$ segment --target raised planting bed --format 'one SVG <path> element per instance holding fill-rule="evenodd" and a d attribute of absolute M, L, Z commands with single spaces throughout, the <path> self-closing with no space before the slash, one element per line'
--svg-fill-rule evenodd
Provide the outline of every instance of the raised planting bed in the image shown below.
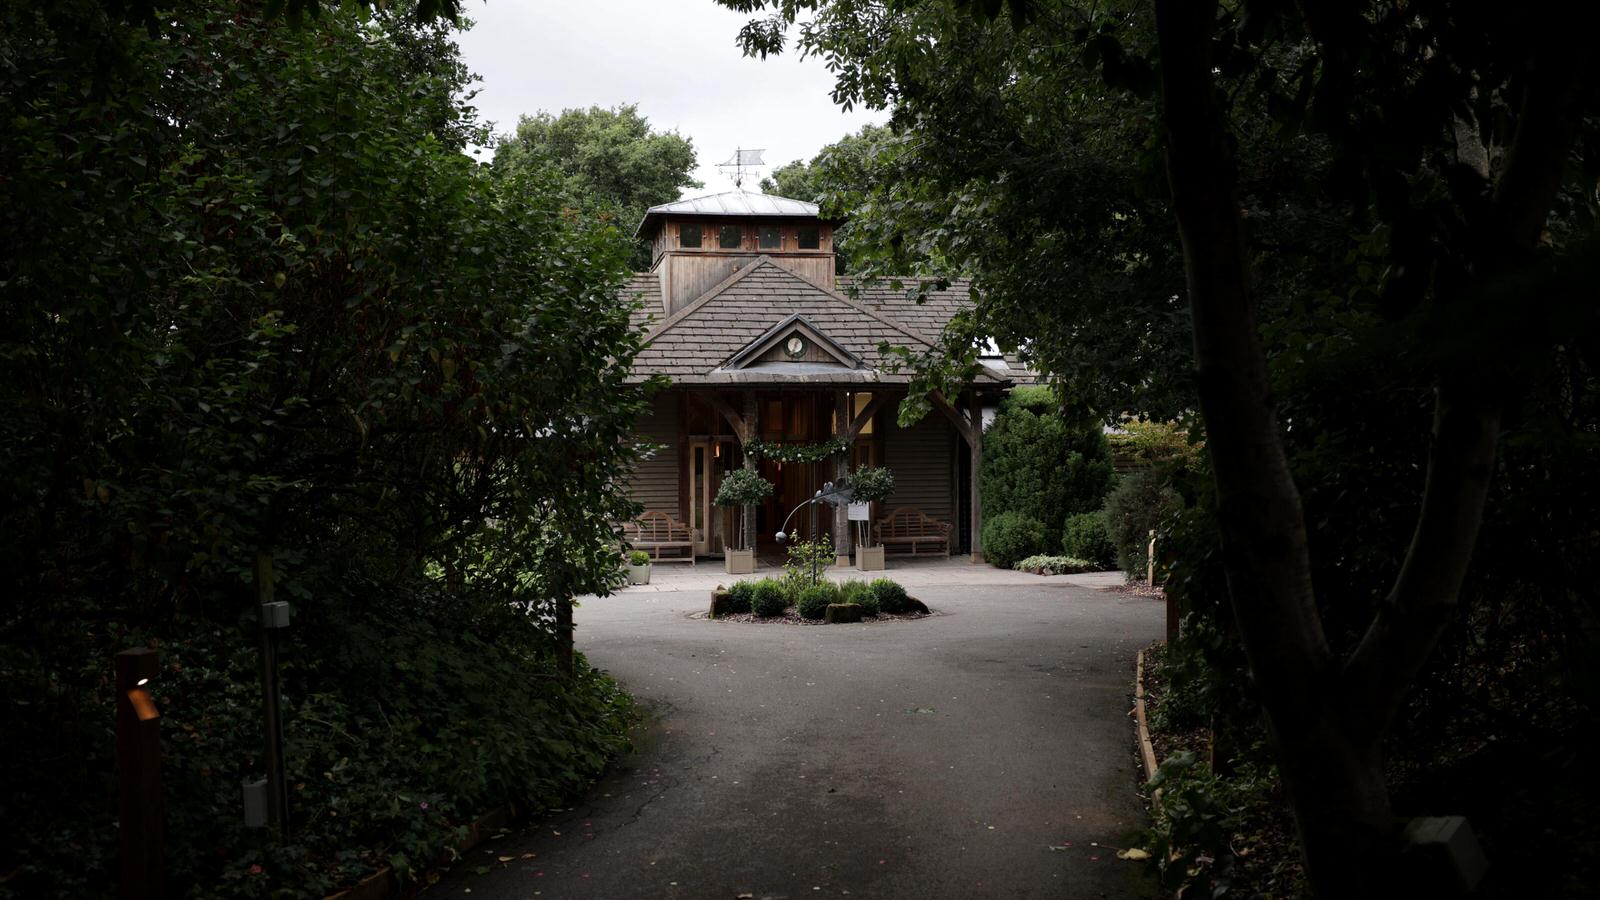
<path fill-rule="evenodd" d="M 888 579 L 878 579 L 870 583 L 857 581 L 840 584 L 821 580 L 816 586 L 803 579 L 769 579 L 742 581 L 725 588 L 720 586 L 712 592 L 706 619 L 746 623 L 777 623 L 807 625 L 867 623 L 924 618 L 932 614 L 926 605 L 907 594 L 903 587 Z"/>

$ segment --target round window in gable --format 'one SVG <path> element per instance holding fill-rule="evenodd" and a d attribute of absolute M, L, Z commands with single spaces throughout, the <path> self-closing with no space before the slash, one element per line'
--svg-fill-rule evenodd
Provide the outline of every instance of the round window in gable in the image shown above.
<path fill-rule="evenodd" d="M 783 343 L 784 351 L 790 358 L 799 358 L 806 352 L 806 341 L 799 335 L 792 335 Z"/>

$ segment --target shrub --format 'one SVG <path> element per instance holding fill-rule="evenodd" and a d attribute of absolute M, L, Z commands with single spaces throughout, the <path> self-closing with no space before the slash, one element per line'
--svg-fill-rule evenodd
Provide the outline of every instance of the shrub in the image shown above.
<path fill-rule="evenodd" d="M 828 568 L 834 564 L 835 557 L 832 543 L 825 539 L 810 541 L 796 541 L 787 548 L 788 560 L 782 582 L 786 598 L 791 605 L 798 603 L 801 592 L 812 585 L 814 571 L 819 581 Z"/>
<path fill-rule="evenodd" d="M 775 486 L 753 470 L 737 469 L 724 475 L 713 501 L 717 506 L 734 508 L 737 512 L 737 521 L 732 533 L 728 537 L 731 549 L 747 549 L 752 546 L 754 522 L 753 516 L 749 515 L 751 506 L 760 502 L 772 494 Z"/>
<path fill-rule="evenodd" d="M 747 613 L 752 611 L 752 603 L 755 592 L 756 583 L 751 581 L 738 581 L 728 589 L 728 612 L 733 613 Z"/>
<path fill-rule="evenodd" d="M 1181 499 L 1169 483 L 1162 469 L 1149 469 L 1131 475 L 1123 479 L 1107 499 L 1104 509 L 1104 520 L 1109 538 L 1114 546 L 1119 567 L 1132 576 L 1141 577 L 1147 573 L 1149 533 L 1181 508 Z"/>
<path fill-rule="evenodd" d="M 1037 518 L 1018 512 L 1004 512 L 985 521 L 982 528 L 982 545 L 985 556 L 990 563 L 1001 568 L 1011 568 L 1021 559 L 1042 553 L 1046 547 L 1045 527 Z"/>
<path fill-rule="evenodd" d="M 775 579 L 764 578 L 754 584 L 751 597 L 752 611 L 756 615 L 762 617 L 771 617 L 781 615 L 789 603 L 783 585 Z"/>
<path fill-rule="evenodd" d="M 641 566 L 648 565 L 651 561 L 648 552 L 641 550 L 634 550 L 629 553 L 628 560 L 630 566 Z"/>
<path fill-rule="evenodd" d="M 1016 569 L 1046 575 L 1068 574 L 1095 571 L 1099 571 L 1099 566 L 1087 560 L 1066 556 L 1035 555 L 1026 558 L 1016 563 Z"/>
<path fill-rule="evenodd" d="M 904 587 L 888 578 L 880 578 L 875 580 L 868 586 L 879 610 L 884 613 L 897 614 L 905 612 L 908 607 L 908 595 Z"/>
<path fill-rule="evenodd" d="M 1069 516 L 1064 522 L 1061 547 L 1066 556 L 1087 561 L 1097 568 L 1110 568 L 1116 564 L 1117 552 L 1108 535 L 1103 512 L 1096 511 Z"/>
<path fill-rule="evenodd" d="M 828 605 L 839 602 L 839 591 L 831 582 L 824 581 L 804 589 L 800 593 L 796 604 L 798 612 L 802 618 L 815 620 L 823 618 Z"/>
<path fill-rule="evenodd" d="M 1016 511 L 1042 522 L 1046 538 L 1037 553 L 1060 545 L 1062 524 L 1066 516 L 1100 509 L 1114 479 L 1108 442 L 1098 424 L 1072 422 L 1062 416 L 1054 396 L 1046 389 L 1016 389 L 1003 403 L 993 425 L 985 433 L 980 482 L 986 513 L 993 515 Z"/>
<path fill-rule="evenodd" d="M 850 474 L 848 484 L 854 500 L 864 502 L 880 502 L 888 499 L 894 492 L 896 485 L 892 472 L 886 467 L 863 467 Z"/>
<path fill-rule="evenodd" d="M 868 583 L 857 580 L 849 580 L 840 584 L 839 589 L 840 603 L 853 603 L 862 606 L 864 616 L 875 616 L 879 614 L 879 605 L 876 597 Z"/>

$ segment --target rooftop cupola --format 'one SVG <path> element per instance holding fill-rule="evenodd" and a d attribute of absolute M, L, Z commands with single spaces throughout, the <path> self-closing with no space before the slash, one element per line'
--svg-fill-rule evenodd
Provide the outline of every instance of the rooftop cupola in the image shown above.
<path fill-rule="evenodd" d="M 833 221 L 822 219 L 815 203 L 739 190 L 659 205 L 648 209 L 636 235 L 652 242 L 651 272 L 660 279 L 664 315 L 671 316 L 761 254 L 824 289 L 834 289 Z"/>

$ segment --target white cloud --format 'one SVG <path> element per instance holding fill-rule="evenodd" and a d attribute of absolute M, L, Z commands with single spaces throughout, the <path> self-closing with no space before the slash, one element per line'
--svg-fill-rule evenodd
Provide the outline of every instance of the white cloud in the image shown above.
<path fill-rule="evenodd" d="M 567 108 L 635 103 L 657 130 L 675 130 L 693 141 L 701 164 L 695 176 L 707 186 L 690 195 L 732 189 L 731 176 L 714 168 L 739 148 L 764 148 L 767 166 L 760 174 L 798 158 L 808 159 L 825 145 L 867 124 L 886 121 L 887 113 L 857 109 L 848 114 L 832 103 L 830 92 L 835 81 L 821 60 L 790 53 L 764 60 L 744 58 L 734 41 L 747 17 L 705 0 L 579 0 L 569 3 L 490 0 L 482 5 L 468 3 L 463 11 L 477 24 L 458 38 L 467 66 L 484 78 L 474 103 L 500 134 L 511 131 L 520 115 Z M 747 179 L 746 189 L 755 189 L 755 179 Z"/>

